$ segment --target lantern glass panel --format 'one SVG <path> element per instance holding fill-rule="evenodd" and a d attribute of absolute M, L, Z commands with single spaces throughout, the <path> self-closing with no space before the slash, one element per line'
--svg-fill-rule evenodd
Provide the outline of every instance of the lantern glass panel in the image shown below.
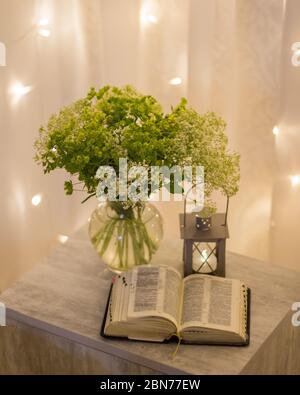
<path fill-rule="evenodd" d="M 193 246 L 193 271 L 200 274 L 210 274 L 216 271 L 217 267 L 217 247 L 216 243 L 212 242 L 195 242 Z"/>

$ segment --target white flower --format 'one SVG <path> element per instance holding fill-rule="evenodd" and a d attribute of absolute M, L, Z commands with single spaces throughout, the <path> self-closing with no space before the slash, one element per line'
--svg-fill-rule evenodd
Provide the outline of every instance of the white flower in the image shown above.
<path fill-rule="evenodd" d="M 143 124 L 142 120 L 138 117 L 136 121 L 136 123 L 140 128 Z"/>

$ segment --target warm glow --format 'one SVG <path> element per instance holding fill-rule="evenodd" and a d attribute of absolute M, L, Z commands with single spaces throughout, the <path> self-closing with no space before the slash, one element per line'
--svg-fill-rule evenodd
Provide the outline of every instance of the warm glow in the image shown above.
<path fill-rule="evenodd" d="M 156 24 L 158 21 L 157 17 L 154 15 L 148 14 L 150 15 L 145 15 L 146 20 L 151 23 Z"/>
<path fill-rule="evenodd" d="M 38 34 L 43 37 L 49 37 L 51 35 L 51 31 L 48 29 L 38 29 Z"/>
<path fill-rule="evenodd" d="M 6 66 L 6 47 L 4 43 L 0 42 L 0 66 L 2 67 Z"/>
<path fill-rule="evenodd" d="M 64 235 L 58 235 L 58 238 L 59 242 L 63 244 L 67 242 L 68 238 L 68 236 Z"/>
<path fill-rule="evenodd" d="M 151 14 L 147 14 L 141 13 L 141 22 L 144 24 L 156 24 L 158 21 L 157 17 L 155 15 Z"/>
<path fill-rule="evenodd" d="M 42 198 L 41 194 L 37 194 L 33 196 L 31 200 L 32 204 L 32 205 L 37 206 L 41 203 L 42 199 Z"/>
<path fill-rule="evenodd" d="M 25 86 L 19 82 L 11 87 L 10 92 L 15 98 L 19 98 L 25 95 L 31 91 L 33 89 L 29 86 Z"/>
<path fill-rule="evenodd" d="M 158 13 L 159 9 L 156 3 L 150 0 L 148 0 L 143 2 L 140 13 L 140 20 L 142 25 L 145 26 L 150 25 L 157 24 L 158 20 Z"/>
<path fill-rule="evenodd" d="M 47 18 L 42 18 L 37 22 L 37 26 L 39 27 L 37 31 L 40 36 L 48 38 L 51 34 L 51 30 L 49 28 L 49 19 Z"/>
<path fill-rule="evenodd" d="M 169 81 L 170 86 L 171 85 L 175 85 L 173 86 L 180 85 L 182 83 L 182 79 L 180 77 L 176 77 L 172 79 Z"/>
<path fill-rule="evenodd" d="M 294 42 L 291 48 L 293 52 L 292 58 L 291 59 L 293 66 L 298 67 L 300 66 L 300 42 Z"/>
<path fill-rule="evenodd" d="M 207 261 L 209 255 L 208 254 L 206 249 L 205 248 L 202 252 L 202 254 L 201 259 L 203 263 Z"/>
<path fill-rule="evenodd" d="M 291 178 L 290 179 L 292 186 L 295 186 L 300 185 L 300 175 L 293 175 L 289 177 Z"/>
<path fill-rule="evenodd" d="M 279 127 L 277 125 L 273 127 L 273 133 L 274 135 L 278 135 L 280 130 L 279 131 Z"/>
<path fill-rule="evenodd" d="M 37 25 L 38 23 L 38 26 L 45 26 L 49 25 L 49 21 L 48 18 L 42 18 L 38 21 Z"/>

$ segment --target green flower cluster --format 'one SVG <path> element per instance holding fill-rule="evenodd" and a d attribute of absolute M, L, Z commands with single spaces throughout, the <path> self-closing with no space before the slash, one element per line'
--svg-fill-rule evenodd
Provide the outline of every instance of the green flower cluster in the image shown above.
<path fill-rule="evenodd" d="M 240 172 L 239 161 L 240 163 L 240 155 L 235 152 L 229 152 L 227 148 L 228 143 L 228 139 L 225 133 L 226 129 L 226 124 L 224 120 L 213 112 L 208 112 L 202 115 L 197 113 L 194 109 L 187 107 L 187 101 L 183 98 L 180 104 L 173 110 L 171 115 L 177 128 L 176 135 L 172 144 L 174 153 L 173 160 L 180 163 L 184 161 L 186 165 L 190 165 L 195 166 L 200 165 L 204 167 L 205 181 L 205 206 L 212 214 L 215 209 L 215 202 L 209 198 L 214 191 L 219 190 L 226 196 L 230 197 L 236 194 L 239 188 Z"/>
<path fill-rule="evenodd" d="M 39 136 L 35 143 L 36 153 L 35 160 L 43 166 L 44 172 L 48 173 L 57 168 L 64 168 L 71 176 L 65 183 L 66 194 L 72 194 L 80 184 L 89 197 L 95 194 L 98 182 L 95 176 L 100 165 L 112 166 L 118 175 L 119 158 L 127 158 L 128 166 L 139 164 L 147 166 L 202 165 L 205 169 L 205 184 L 207 200 L 213 190 L 218 189 L 231 196 L 238 192 L 239 174 L 239 154 L 227 152 L 227 138 L 225 134 L 225 122 L 213 113 L 201 115 L 194 110 L 188 107 L 185 99 L 168 114 L 164 114 L 161 106 L 153 96 L 139 94 L 131 85 L 123 88 L 105 86 L 99 90 L 91 89 L 86 97 L 64 108 L 56 115 L 51 116 L 46 126 L 40 127 Z M 73 182 L 72 176 L 77 178 L 77 182 Z"/>

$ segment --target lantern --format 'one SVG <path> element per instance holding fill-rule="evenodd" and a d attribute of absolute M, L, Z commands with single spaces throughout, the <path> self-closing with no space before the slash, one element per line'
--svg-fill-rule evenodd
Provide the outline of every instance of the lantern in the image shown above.
<path fill-rule="evenodd" d="M 180 236 L 184 241 L 183 250 L 184 272 L 184 277 L 193 273 L 206 274 L 210 274 L 225 277 L 226 272 L 225 267 L 225 258 L 226 240 L 229 236 L 227 221 L 227 217 L 229 200 L 227 197 L 226 213 L 218 213 L 213 215 L 208 219 L 200 218 L 198 214 L 194 212 L 190 213 L 186 213 L 186 202 L 184 214 L 180 214 Z"/>

